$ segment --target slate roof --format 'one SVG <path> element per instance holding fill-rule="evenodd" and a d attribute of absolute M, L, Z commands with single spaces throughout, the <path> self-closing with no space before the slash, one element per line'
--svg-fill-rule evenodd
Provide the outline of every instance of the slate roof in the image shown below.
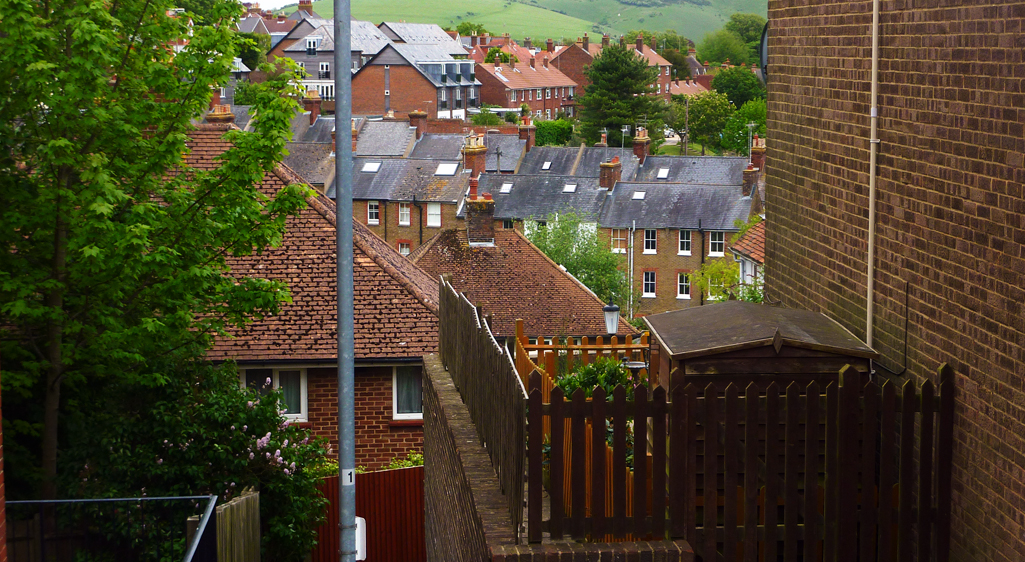
<path fill-rule="evenodd" d="M 401 121 L 383 120 L 377 121 L 367 120 L 359 130 L 355 155 L 360 156 L 402 157 L 407 154 L 415 138 L 415 128 L 411 128 L 408 121 Z"/>
<path fill-rule="evenodd" d="M 495 77 L 508 89 L 523 89 L 557 87 L 573 87 L 577 86 L 576 82 L 551 65 L 545 68 L 542 63 L 542 57 L 551 54 L 549 53 L 537 58 L 533 69 L 527 61 L 521 61 L 512 67 L 507 64 L 497 65 L 490 63 L 480 63 L 476 65 L 477 72 L 486 72 Z"/>
<path fill-rule="evenodd" d="M 644 163 L 638 167 L 633 180 L 639 182 L 660 182 L 717 185 L 734 185 L 739 186 L 743 184 L 743 172 L 749 162 L 747 157 L 658 156 L 647 156 Z M 669 168 L 668 178 L 661 180 L 657 178 L 661 168 Z"/>
<path fill-rule="evenodd" d="M 383 22 L 378 27 L 395 42 L 410 43 L 432 44 L 442 46 L 446 53 L 452 56 L 466 56 L 467 52 L 459 42 L 455 40 L 437 24 L 394 22 Z"/>
<path fill-rule="evenodd" d="M 487 134 L 485 142 L 487 149 L 485 167 L 486 172 L 496 172 L 498 164 L 501 163 L 502 172 L 512 173 L 518 165 L 526 147 L 526 141 L 513 134 Z M 448 133 L 426 133 L 417 141 L 409 157 L 420 159 L 434 159 L 457 160 L 463 159 L 461 150 L 464 144 L 465 135 Z M 496 150 L 500 150 L 502 155 L 500 159 Z"/>
<path fill-rule="evenodd" d="M 321 114 L 313 124 L 296 140 L 300 142 L 313 143 L 323 143 L 330 144 L 332 141 L 331 134 L 335 128 L 335 117 Z"/>
<path fill-rule="evenodd" d="M 278 315 L 255 321 L 244 329 L 230 330 L 231 337 L 217 337 L 207 357 L 216 361 L 231 359 L 251 363 L 268 363 L 288 361 L 333 362 L 337 360 L 335 281 L 336 276 L 334 203 L 322 196 L 308 198 L 308 207 L 286 221 L 286 232 L 280 246 L 252 256 L 228 257 L 233 274 L 283 280 L 289 283 L 293 302 L 283 304 Z M 407 260 L 361 224 L 354 223 L 355 359 L 360 362 L 416 358 L 437 349 L 438 286 L 434 278 Z M 191 135 L 189 163 L 202 168 L 212 168 L 217 157 L 230 146 L 222 138 L 225 131 L 235 127 L 230 124 L 200 125 Z M 258 189 L 272 198 L 283 186 L 300 181 L 288 167 L 279 165 L 265 177 Z"/>
<path fill-rule="evenodd" d="M 633 155 L 632 148 L 621 148 L 584 146 L 581 150 L 581 157 L 575 173 L 576 177 L 600 177 L 600 164 L 618 156 L 622 165 L 621 180 L 631 180 L 636 172 L 639 160 Z"/>
<path fill-rule="evenodd" d="M 435 277 L 451 272 L 453 288 L 466 293 L 470 301 L 481 305 L 486 313 L 493 314 L 495 336 L 514 337 L 516 319 L 523 319 L 525 332 L 532 335 L 555 336 L 590 336 L 605 335 L 603 303 L 577 280 L 563 271 L 516 230 L 496 230 L 494 247 L 469 246 L 465 230 L 448 229 L 437 234 L 409 256 L 411 260 Z M 618 334 L 636 334 L 635 330 L 621 318 Z"/>
<path fill-rule="evenodd" d="M 464 143 L 465 135 L 461 134 L 439 133 L 424 133 L 416 144 L 408 157 L 418 159 L 434 159 L 457 160 L 462 158 L 461 150 Z"/>
<path fill-rule="evenodd" d="M 619 182 L 607 197 L 599 222 L 602 228 L 630 228 L 635 220 L 637 228 L 677 228 L 734 231 L 738 230 L 736 221 L 746 222 L 752 210 L 752 197 L 742 197 L 741 187 L 681 184 Z M 633 199 L 634 192 L 644 192 L 644 199 Z"/>
<path fill-rule="evenodd" d="M 391 45 L 406 59 L 412 63 L 443 61 L 450 61 L 454 60 L 448 49 L 441 45 L 425 43 L 395 43 Z"/>
<path fill-rule="evenodd" d="M 766 221 L 762 220 L 753 226 L 731 246 L 731 250 L 735 253 L 745 257 L 759 264 L 764 264 L 765 260 L 765 235 Z"/>
<path fill-rule="evenodd" d="M 246 33 L 256 33 L 269 34 L 268 30 L 261 16 L 256 15 L 242 18 L 238 21 L 237 28 L 239 32 Z"/>
<path fill-rule="evenodd" d="M 599 187 L 598 178 L 579 178 L 571 176 L 483 174 L 480 179 L 478 193 L 490 193 L 495 201 L 495 219 L 542 219 L 554 213 L 574 212 L 579 215 L 586 221 L 597 221 L 608 190 Z M 576 185 L 575 191 L 569 194 L 563 190 L 568 183 Z M 502 184 L 512 184 L 509 193 L 501 193 Z"/>
<path fill-rule="evenodd" d="M 283 159 L 282 163 L 297 173 L 305 182 L 315 185 L 323 185 L 331 181 L 334 176 L 335 160 L 332 156 L 332 146 L 328 143 L 291 142 L 286 144 L 288 154 Z"/>
<path fill-rule="evenodd" d="M 359 51 L 366 55 L 375 55 L 391 42 L 389 38 L 376 26 L 372 22 L 359 20 L 351 20 L 351 27 L 350 31 L 351 39 L 351 51 Z"/>
<path fill-rule="evenodd" d="M 457 162 L 457 174 L 450 176 L 440 176 L 435 174 L 438 167 L 444 161 L 432 160 L 364 158 L 353 158 L 353 199 L 371 200 L 412 201 L 415 192 L 417 201 L 437 202 L 453 204 L 458 202 L 468 189 L 469 183 L 469 173 L 462 170 Z M 366 163 L 381 164 L 377 172 L 363 172 Z M 336 194 L 336 186 L 333 180 L 326 191 L 327 197 L 334 198 Z"/>
<path fill-rule="evenodd" d="M 333 22 L 321 22 L 314 30 L 307 34 L 302 39 L 315 35 L 323 38 L 316 48 L 318 53 L 329 52 L 334 52 L 334 35 Z M 306 42 L 303 40 L 299 40 L 284 49 L 284 52 L 290 53 L 295 52 L 306 53 Z"/>
<path fill-rule="evenodd" d="M 521 140 L 518 135 L 510 134 L 490 134 L 485 136 L 487 149 L 485 168 L 485 172 L 498 172 L 511 173 L 515 171 L 525 153 L 526 140 Z M 500 163 L 502 170 L 497 170 Z"/>
<path fill-rule="evenodd" d="M 632 154 L 632 148 L 594 147 L 569 147 L 535 146 L 524 157 L 519 169 L 520 174 L 530 174 L 574 175 L 578 177 L 600 177 L 600 163 L 618 156 L 622 164 L 621 179 L 625 181 L 632 179 L 637 167 L 638 159 Z M 552 162 L 548 170 L 543 170 L 545 162 Z"/>
<path fill-rule="evenodd" d="M 579 152 L 579 147 L 534 146 L 524 157 L 519 168 L 519 173 L 531 175 L 536 174 L 545 174 L 566 176 L 571 175 Z M 549 169 L 544 171 L 543 167 L 545 162 L 551 162 Z"/>

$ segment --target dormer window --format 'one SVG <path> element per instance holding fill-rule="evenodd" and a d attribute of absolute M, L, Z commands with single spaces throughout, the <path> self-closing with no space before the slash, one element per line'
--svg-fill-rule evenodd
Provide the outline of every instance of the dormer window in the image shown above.
<path fill-rule="evenodd" d="M 507 183 L 503 183 L 500 189 L 500 193 L 510 193 L 513 185 L 512 183 L 506 182 Z"/>
<path fill-rule="evenodd" d="M 645 197 L 645 193 L 647 192 L 641 191 L 635 191 L 632 195 L 632 199 L 635 200 L 643 200 Z"/>
<path fill-rule="evenodd" d="M 669 168 L 660 168 L 657 175 L 657 179 L 667 179 L 669 174 Z"/>
<path fill-rule="evenodd" d="M 576 190 L 577 184 L 572 184 L 568 183 L 564 185 L 563 193 L 574 193 Z"/>
<path fill-rule="evenodd" d="M 456 172 L 458 167 L 458 163 L 443 163 L 438 165 L 435 175 L 440 176 L 454 176 Z"/>
<path fill-rule="evenodd" d="M 306 40 L 306 54 L 309 56 L 316 56 L 319 42 L 319 38 L 312 37 L 308 37 Z"/>
<path fill-rule="evenodd" d="M 550 170 L 552 162 L 550 161 L 545 161 L 542 166 L 542 170 L 546 170 L 544 171 Z"/>
<path fill-rule="evenodd" d="M 370 173 L 374 173 L 378 172 L 381 166 L 382 162 L 365 162 L 361 170 L 363 172 Z"/>

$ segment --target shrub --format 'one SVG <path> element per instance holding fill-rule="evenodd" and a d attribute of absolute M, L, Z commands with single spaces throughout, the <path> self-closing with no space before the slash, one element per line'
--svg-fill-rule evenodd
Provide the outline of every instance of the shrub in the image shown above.
<path fill-rule="evenodd" d="M 573 125 L 570 121 L 560 119 L 548 121 L 538 121 L 536 124 L 536 134 L 535 141 L 538 146 L 551 145 L 564 145 L 569 141 L 573 134 Z"/>
<path fill-rule="evenodd" d="M 623 363 L 616 359 L 605 357 L 599 357 L 593 362 L 579 368 L 567 375 L 559 377 L 555 382 L 568 398 L 579 388 L 583 389 L 586 397 L 591 397 L 594 388 L 601 386 L 605 391 L 607 396 L 611 396 L 616 386 L 623 385 L 626 391 L 628 399 L 632 399 L 635 385 L 642 384 L 648 386 L 648 381 L 639 375 L 636 379 L 631 372 Z"/>

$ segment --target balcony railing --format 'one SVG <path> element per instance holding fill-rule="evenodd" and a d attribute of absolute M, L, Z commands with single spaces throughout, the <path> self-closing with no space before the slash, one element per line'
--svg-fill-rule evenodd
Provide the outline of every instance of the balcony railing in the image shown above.
<path fill-rule="evenodd" d="M 322 70 L 318 72 L 318 79 L 331 79 L 331 72 L 328 70 Z"/>

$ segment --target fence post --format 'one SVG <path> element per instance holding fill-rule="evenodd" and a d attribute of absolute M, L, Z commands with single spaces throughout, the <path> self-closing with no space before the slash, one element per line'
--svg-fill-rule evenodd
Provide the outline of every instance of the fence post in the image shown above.
<path fill-rule="evenodd" d="M 838 469 L 839 477 L 837 483 L 839 487 L 837 516 L 839 520 L 837 526 L 838 537 L 837 546 L 837 561 L 842 562 L 853 562 L 857 553 L 857 467 L 859 434 L 858 429 L 858 411 L 861 374 L 850 365 L 846 365 L 839 373 L 840 383 L 838 418 Z"/>
<path fill-rule="evenodd" d="M 541 381 L 541 374 L 535 370 L 530 375 L 529 411 L 528 466 L 528 542 L 542 542 L 542 477 L 543 453 L 542 400 L 540 387 Z"/>
<path fill-rule="evenodd" d="M 950 535 L 952 446 L 952 441 L 956 386 L 954 370 L 945 362 L 938 369 L 940 388 L 939 421 L 938 426 L 937 479 L 936 544 L 937 548 L 936 557 L 937 562 L 949 562 Z"/>

